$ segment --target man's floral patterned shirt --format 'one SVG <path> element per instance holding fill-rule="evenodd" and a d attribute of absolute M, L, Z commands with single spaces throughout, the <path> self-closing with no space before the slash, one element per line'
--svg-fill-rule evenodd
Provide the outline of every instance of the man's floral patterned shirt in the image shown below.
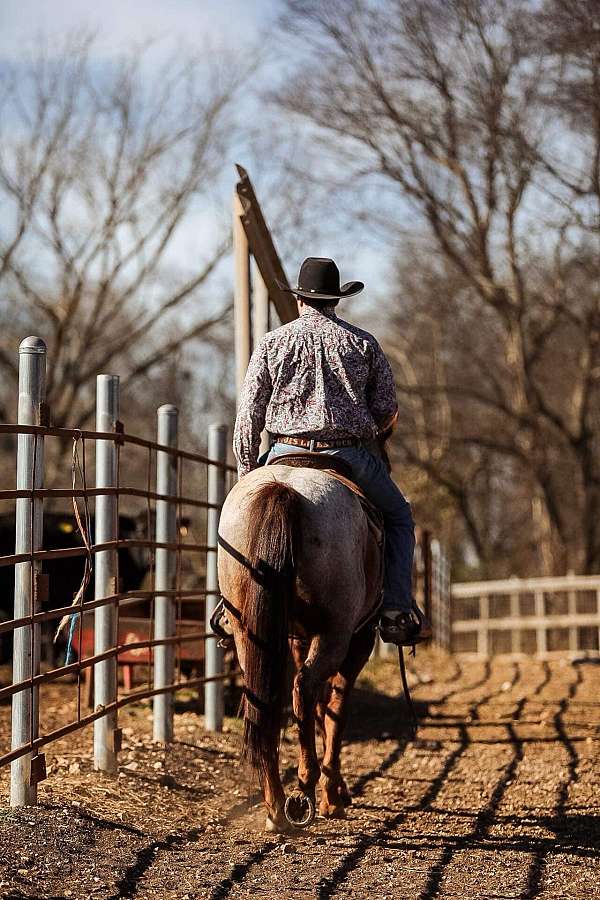
<path fill-rule="evenodd" d="M 252 354 L 241 394 L 234 432 L 234 449 L 240 477 L 256 467 L 262 430 L 266 427 L 272 435 L 296 436 L 320 440 L 354 439 L 368 441 L 376 436 L 378 428 L 397 408 L 394 380 L 390 366 L 376 339 L 367 332 L 338 318 L 332 304 L 318 308 L 306 307 L 297 319 L 266 334 Z"/>

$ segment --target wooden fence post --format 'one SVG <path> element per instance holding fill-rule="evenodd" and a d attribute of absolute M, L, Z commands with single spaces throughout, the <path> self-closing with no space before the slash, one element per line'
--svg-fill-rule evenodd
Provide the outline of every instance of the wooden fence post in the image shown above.
<path fill-rule="evenodd" d="M 269 296 L 268 289 L 257 265 L 255 261 L 253 276 L 254 288 L 252 292 L 252 341 L 253 349 L 255 349 L 269 329 Z M 261 454 L 269 450 L 269 439 L 268 432 L 264 430 L 261 436 L 260 452 Z"/>
<path fill-rule="evenodd" d="M 236 192 L 233 201 L 233 238 L 235 275 L 234 282 L 234 340 L 236 384 L 236 395 L 238 402 L 251 354 L 251 286 L 250 255 L 248 242 L 241 219 L 244 210 Z"/>
<path fill-rule="evenodd" d="M 510 617 L 517 619 L 519 616 L 519 592 L 513 592 L 510 596 Z M 514 628 L 511 633 L 511 649 L 512 653 L 518 653 L 521 649 L 521 632 Z"/>
<path fill-rule="evenodd" d="M 539 620 L 536 629 L 536 651 L 538 655 L 545 655 L 547 651 L 547 631 L 541 621 L 545 617 L 544 600 L 544 592 L 541 590 L 536 590 L 534 594 L 534 605 L 536 618 Z"/>
<path fill-rule="evenodd" d="M 479 655 L 488 656 L 489 652 L 489 596 L 484 594 L 479 596 L 479 615 L 480 623 L 478 628 L 477 651 Z"/>
<path fill-rule="evenodd" d="M 577 614 L 576 592 L 572 589 L 569 589 L 567 593 L 567 608 L 568 614 L 572 623 L 569 627 L 569 651 L 572 653 L 576 653 L 579 647 L 578 630 L 576 622 Z M 571 572 L 570 575 L 575 574 Z"/>

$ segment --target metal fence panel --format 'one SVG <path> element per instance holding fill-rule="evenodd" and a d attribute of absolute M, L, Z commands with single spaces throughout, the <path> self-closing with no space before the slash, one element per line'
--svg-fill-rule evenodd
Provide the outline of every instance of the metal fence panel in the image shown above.
<path fill-rule="evenodd" d="M 12 684 L 0 685 L 0 699 L 13 698 L 11 749 L 0 748 L 0 766 L 11 764 L 11 802 L 15 805 L 36 803 L 36 783 L 45 776 L 42 747 L 93 723 L 95 768 L 115 771 L 118 747 L 117 710 L 133 702 L 155 698 L 155 736 L 162 741 L 172 736 L 172 694 L 179 689 L 211 685 L 207 692 L 207 726 L 220 729 L 223 715 L 223 683 L 238 671 L 223 672 L 223 654 L 204 622 L 217 602 L 216 542 L 220 509 L 236 470 L 226 463 L 227 431 L 224 425 L 211 427 L 208 455 L 182 450 L 177 445 L 176 420 L 173 406 L 160 409 L 158 442 L 123 433 L 118 420 L 118 377 L 101 375 L 98 381 L 97 431 L 51 427 L 44 413 L 45 346 L 39 338 L 28 338 L 21 346 L 21 369 L 18 425 L 0 425 L 0 434 L 18 435 L 17 489 L 0 491 L 0 500 L 16 503 L 16 552 L 0 555 L 0 570 L 13 565 L 16 573 L 14 618 L 0 622 L 0 635 L 14 637 L 14 664 Z M 38 727 L 37 697 L 40 687 L 66 678 L 75 676 L 76 714 L 72 721 L 54 722 L 52 730 L 41 733 Z M 43 488 L 43 442 L 56 437 L 64 444 L 73 441 L 72 488 Z M 67 531 L 77 540 L 53 541 L 50 549 L 43 549 L 42 506 L 45 500 L 73 502 Z M 66 563 L 84 574 L 75 596 L 50 580 L 55 593 L 52 605 L 42 604 L 44 581 L 38 576 L 43 563 L 48 569 Z M 66 664 L 40 667 L 41 629 L 54 631 L 59 621 L 68 634 Z M 150 556 L 151 563 L 142 567 L 152 585 L 119 583 L 118 556 L 124 553 Z M 146 452 L 146 489 L 121 482 L 123 448 Z M 146 503 L 146 532 L 120 532 L 119 523 L 127 517 L 118 509 L 121 496 Z M 89 447 L 96 445 L 96 487 L 88 486 Z M 134 688 L 131 672 L 140 661 L 148 676 L 147 684 Z M 182 481 L 183 461 L 192 468 L 195 488 L 186 492 Z M 187 505 L 195 528 L 178 527 L 177 520 Z M 94 675 L 94 708 L 86 712 L 85 703 L 93 671 Z M 142 618 L 131 617 L 130 604 L 146 604 Z M 95 580 L 94 600 L 85 593 L 93 568 Z M 182 564 L 188 568 L 188 583 L 183 585 L 178 574 Z M 200 526 L 209 532 L 206 545 L 196 539 Z M 186 604 L 190 618 L 175 618 L 175 612 Z M 158 463 L 156 490 L 150 479 L 154 461 Z M 87 504 L 95 501 L 95 525 Z M 124 688 L 119 688 L 119 668 L 124 672 Z M 156 561 L 156 579 L 151 583 L 152 561 Z M 202 619 L 196 604 L 205 603 Z M 206 499 L 197 495 L 207 485 Z M 129 609 L 122 618 L 118 613 L 123 606 Z"/>

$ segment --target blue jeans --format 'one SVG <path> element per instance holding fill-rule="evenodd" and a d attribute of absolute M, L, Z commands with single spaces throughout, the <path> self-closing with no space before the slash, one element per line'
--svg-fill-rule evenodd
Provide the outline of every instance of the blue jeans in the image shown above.
<path fill-rule="evenodd" d="M 355 481 L 369 499 L 382 513 L 384 520 L 385 536 L 384 587 L 383 610 L 407 611 L 412 608 L 412 568 L 415 543 L 414 526 L 410 505 L 391 478 L 383 461 L 362 446 L 320 450 L 316 452 L 338 456 L 349 464 Z M 299 452 L 297 447 L 283 443 L 276 443 L 260 462 L 270 460 L 273 456 Z"/>

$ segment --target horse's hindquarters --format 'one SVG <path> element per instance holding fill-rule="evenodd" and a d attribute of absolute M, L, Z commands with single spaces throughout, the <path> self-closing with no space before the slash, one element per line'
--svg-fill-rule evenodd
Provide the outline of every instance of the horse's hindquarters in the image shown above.
<path fill-rule="evenodd" d="M 320 774 L 314 743 L 314 706 L 324 681 L 336 674 L 347 656 L 355 629 L 373 606 L 374 598 L 368 595 L 368 585 L 375 583 L 374 562 L 368 554 L 368 530 L 364 514 L 356 497 L 336 480 L 322 471 L 274 466 L 249 473 L 232 489 L 224 505 L 219 528 L 220 541 L 218 560 L 220 589 L 228 610 L 245 682 L 244 715 L 244 744 L 246 756 L 259 776 L 271 822 L 280 823 L 285 801 L 278 770 L 278 743 L 288 635 L 294 628 L 290 618 L 297 616 L 310 638 L 308 656 L 295 680 L 294 706 L 300 734 L 301 752 L 299 779 L 302 791 L 314 802 L 314 790 Z"/>

